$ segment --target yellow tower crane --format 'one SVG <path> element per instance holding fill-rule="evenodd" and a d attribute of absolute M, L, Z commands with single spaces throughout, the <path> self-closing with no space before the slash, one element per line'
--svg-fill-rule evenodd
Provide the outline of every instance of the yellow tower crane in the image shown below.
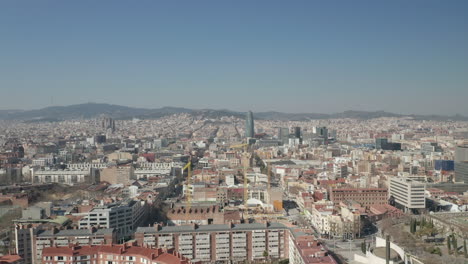
<path fill-rule="evenodd" d="M 242 144 L 232 145 L 228 148 L 235 149 L 241 148 L 245 148 L 250 145 L 246 143 Z"/>
<path fill-rule="evenodd" d="M 191 161 L 190 161 L 183 167 L 182 171 L 182 175 L 186 168 L 188 171 L 187 176 L 186 187 L 187 185 L 186 194 L 186 204 L 187 202 L 186 214 L 188 215 L 191 208 L 191 206 L 192 196 L 189 188 L 191 183 L 191 175 L 192 177 L 191 168 Z"/>
<path fill-rule="evenodd" d="M 268 195 L 270 195 L 271 187 L 271 171 L 270 164 L 271 163 L 267 162 L 267 191 Z"/>
<path fill-rule="evenodd" d="M 244 204 L 245 212 L 244 216 L 248 218 L 248 206 L 247 202 L 248 198 L 248 187 L 247 170 L 249 165 L 244 161 L 243 168 L 243 172 L 244 180 L 243 178 L 244 186 Z M 251 158 L 251 154 L 247 152 L 247 147 L 248 149 L 249 144 L 245 143 L 243 144 L 231 145 L 230 148 L 233 149 L 238 149 L 243 148 L 244 150 L 242 155 L 243 155 L 245 159 L 249 159 Z"/>

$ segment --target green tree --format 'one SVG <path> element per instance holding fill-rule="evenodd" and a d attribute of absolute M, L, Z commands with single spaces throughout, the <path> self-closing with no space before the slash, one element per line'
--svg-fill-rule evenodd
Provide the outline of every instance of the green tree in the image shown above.
<path fill-rule="evenodd" d="M 455 255 L 458 255 L 458 250 L 457 239 L 455 235 L 453 233 L 452 235 L 452 240 L 453 248 L 455 252 Z"/>
<path fill-rule="evenodd" d="M 447 241 L 447 246 L 449 254 L 451 254 L 451 236 L 447 236 L 446 243 Z"/>
<path fill-rule="evenodd" d="M 468 252 L 466 243 L 466 239 L 464 239 L 463 244 L 464 254 L 465 258 L 468 258 Z"/>
<path fill-rule="evenodd" d="M 431 247 L 430 249 L 430 253 L 432 254 L 436 254 L 440 256 L 442 256 L 442 253 L 439 247 Z"/>
<path fill-rule="evenodd" d="M 412 233 L 414 234 L 417 230 L 417 220 L 413 219 L 412 218 L 411 227 L 411 233 Z"/>
<path fill-rule="evenodd" d="M 361 251 L 364 253 L 362 254 L 366 254 L 366 243 L 364 240 L 361 244 Z"/>

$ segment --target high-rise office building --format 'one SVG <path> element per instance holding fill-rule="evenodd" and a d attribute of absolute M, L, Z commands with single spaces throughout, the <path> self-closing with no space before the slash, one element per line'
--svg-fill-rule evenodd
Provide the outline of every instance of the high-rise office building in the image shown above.
<path fill-rule="evenodd" d="M 301 128 L 299 127 L 294 127 L 294 137 L 297 138 L 301 138 Z"/>
<path fill-rule="evenodd" d="M 284 137 L 286 135 L 284 134 L 289 134 L 289 131 L 286 129 L 288 128 L 278 127 L 277 134 L 278 139 L 280 139 Z"/>
<path fill-rule="evenodd" d="M 383 149 L 385 145 L 386 146 L 388 143 L 388 139 L 386 138 L 376 138 L 376 149 Z"/>
<path fill-rule="evenodd" d="M 468 183 L 468 145 L 463 145 L 465 146 L 457 146 L 456 150 L 455 151 L 455 181 L 457 182 L 461 182 Z"/>
<path fill-rule="evenodd" d="M 249 111 L 246 116 L 246 127 L 245 136 L 248 138 L 253 138 L 255 134 L 254 126 L 254 122 L 253 113 L 250 111 Z"/>
<path fill-rule="evenodd" d="M 454 164 L 454 160 L 435 160 L 434 166 L 435 170 L 452 171 L 454 171 L 455 166 Z"/>
<path fill-rule="evenodd" d="M 320 137 L 325 139 L 326 141 L 328 138 L 328 131 L 327 127 L 315 127 L 314 129 L 314 133 L 318 135 Z"/>
<path fill-rule="evenodd" d="M 318 142 L 317 141 L 317 139 L 319 139 L 321 143 L 319 144 L 323 144 L 327 145 L 328 143 L 328 131 L 327 127 L 313 127 L 313 135 L 314 141 Z"/>
<path fill-rule="evenodd" d="M 285 127 L 279 127 L 278 130 L 278 140 L 279 140 L 284 144 L 288 143 L 289 137 L 289 128 Z"/>
<path fill-rule="evenodd" d="M 387 138 L 376 138 L 376 143 L 375 145 L 377 150 L 401 150 L 401 143 L 390 143 Z"/>

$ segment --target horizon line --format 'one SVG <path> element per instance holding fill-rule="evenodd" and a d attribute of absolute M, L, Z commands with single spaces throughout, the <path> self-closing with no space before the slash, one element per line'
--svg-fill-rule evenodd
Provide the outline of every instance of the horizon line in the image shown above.
<path fill-rule="evenodd" d="M 380 113 L 378 112 L 405 116 L 428 116 L 451 117 L 468 117 L 462 114 L 458 113 L 449 115 L 445 114 L 436 114 L 432 113 L 418 114 L 398 113 L 390 111 L 384 110 L 357 110 L 353 109 L 336 112 L 320 113 L 322 112 L 289 112 L 273 110 L 260 111 L 244 110 L 234 110 L 223 108 L 218 109 L 214 108 L 195 108 L 179 106 L 163 106 L 151 108 L 147 107 L 133 106 L 111 103 L 101 102 L 86 102 L 82 103 L 77 103 L 65 105 L 55 105 L 36 108 L 28 109 L 0 109 L 0 111 L 14 111 L 18 112 L 37 111 L 49 108 L 58 107 L 68 107 L 73 106 L 94 104 L 97 105 L 104 105 L 124 107 L 137 109 L 148 110 L 153 110 L 167 108 L 176 108 L 185 109 L 193 111 L 227 111 L 235 113 L 246 113 L 250 111 L 254 113 L 269 113 L 292 114 L 312 114 L 331 115 L 344 113 L 349 112 Z"/>

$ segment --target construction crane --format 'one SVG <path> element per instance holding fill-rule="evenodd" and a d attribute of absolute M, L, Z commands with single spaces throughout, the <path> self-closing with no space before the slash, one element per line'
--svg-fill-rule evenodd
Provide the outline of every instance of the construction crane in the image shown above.
<path fill-rule="evenodd" d="M 244 183 L 244 205 L 247 212 L 247 206 L 248 206 L 247 202 L 248 198 L 248 185 L 247 172 L 248 164 L 244 161 L 243 169 Z M 250 153 L 244 152 L 243 154 L 245 159 L 250 159 Z"/>
<path fill-rule="evenodd" d="M 189 189 L 191 181 L 191 160 L 189 160 L 189 162 L 184 166 L 182 170 L 182 174 L 187 169 L 188 171 L 187 176 L 186 187 L 187 185 L 186 196 L 186 204 L 187 202 L 186 214 L 188 217 L 189 211 L 191 208 L 191 204 L 192 196 Z"/>
<path fill-rule="evenodd" d="M 243 172 L 244 192 L 244 201 L 245 215 L 248 219 L 248 202 L 247 204 L 248 196 L 248 185 L 247 172 L 248 166 L 247 162 L 244 161 L 243 168 Z M 252 154 L 247 151 L 249 144 L 247 143 L 242 144 L 231 145 L 230 148 L 233 149 L 239 149 L 243 148 L 244 150 L 242 154 L 244 159 L 250 159 L 251 155 Z"/>
<path fill-rule="evenodd" d="M 228 148 L 235 149 L 241 148 L 245 148 L 250 145 L 246 143 L 242 144 L 232 145 Z"/>
<path fill-rule="evenodd" d="M 270 198 L 271 190 L 271 171 L 270 164 L 271 163 L 267 162 L 267 192 Z M 270 202 L 271 204 L 271 201 Z"/>

